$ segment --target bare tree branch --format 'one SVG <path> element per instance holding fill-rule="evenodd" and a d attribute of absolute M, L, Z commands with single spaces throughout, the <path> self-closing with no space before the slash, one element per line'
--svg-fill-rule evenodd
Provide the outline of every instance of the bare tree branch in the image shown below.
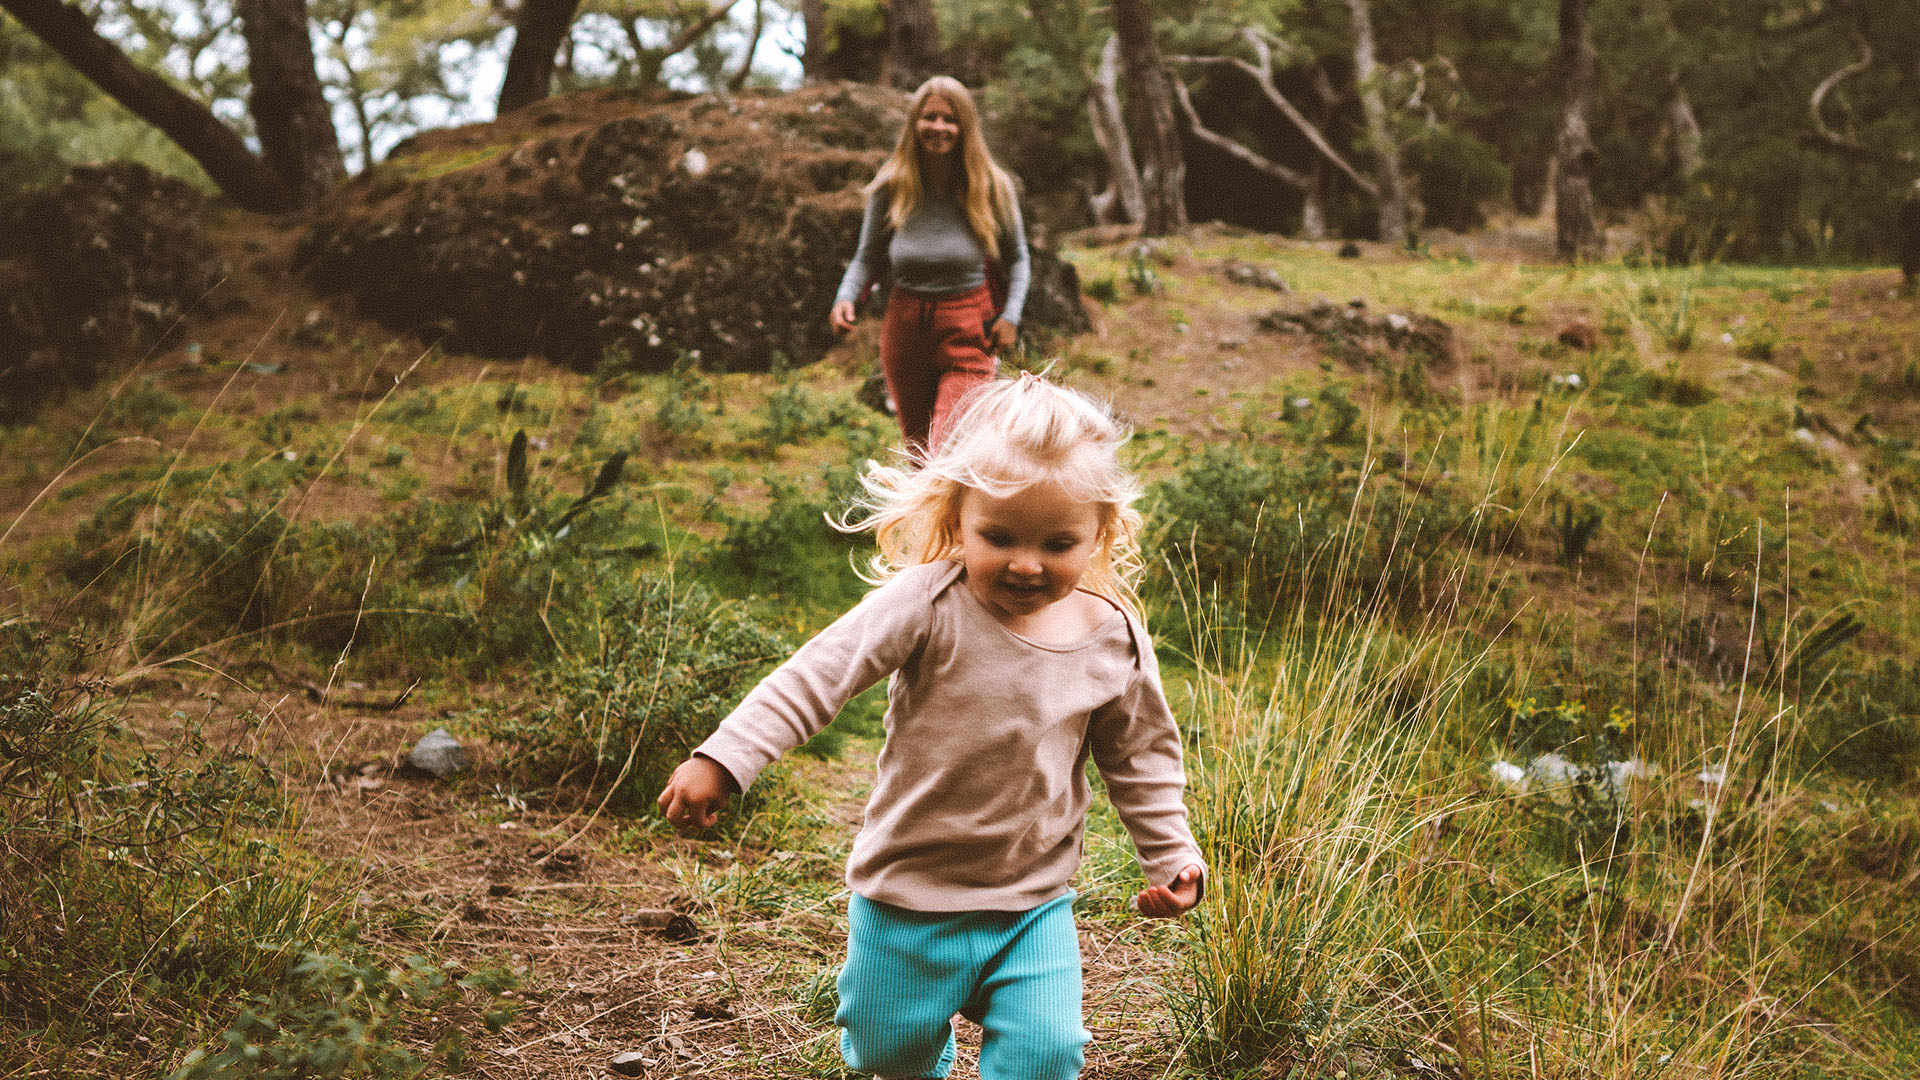
<path fill-rule="evenodd" d="M 1309 120 L 1281 93 L 1272 77 L 1272 51 L 1267 40 L 1252 28 L 1244 28 L 1241 35 L 1259 58 L 1257 64 L 1232 56 L 1179 56 L 1172 58 L 1175 63 L 1233 66 L 1254 79 L 1268 100 L 1286 116 L 1324 156 L 1339 168 L 1372 197 L 1378 198 L 1378 186 L 1349 163 L 1335 150 L 1316 125 Z M 1175 80 L 1183 105 L 1192 119 L 1194 115 L 1184 86 Z M 1203 129 L 1194 118 L 1196 133 Z"/>
<path fill-rule="evenodd" d="M 728 82 L 728 89 L 737 92 L 743 87 L 752 70 L 753 59 L 762 35 L 764 23 L 764 0 L 755 0 L 754 12 L 751 35 L 745 49 L 740 67 Z"/>
<path fill-rule="evenodd" d="M 1087 104 L 1091 129 L 1108 163 L 1110 178 L 1107 189 L 1090 197 L 1096 219 L 1111 218 L 1117 210 L 1121 220 L 1136 225 L 1145 220 L 1145 202 L 1138 167 L 1133 154 L 1118 94 L 1120 47 L 1118 34 L 1110 34 L 1103 48 L 1099 68 L 1088 76 Z"/>
<path fill-rule="evenodd" d="M 1192 133 L 1203 141 L 1220 149 L 1237 159 L 1263 173 L 1304 191 L 1312 185 L 1312 178 L 1273 161 L 1243 145 L 1212 131 L 1203 124 L 1191 101 L 1190 93 L 1182 81 L 1173 79 L 1172 86 L 1177 100 L 1188 120 Z"/>
<path fill-rule="evenodd" d="M 1871 42 L 1856 28 L 1850 35 L 1861 55 L 1858 60 L 1835 71 L 1824 79 L 1813 91 L 1809 101 L 1809 112 L 1814 130 L 1815 144 L 1857 159 L 1887 163 L 1914 164 L 1917 156 L 1913 150 L 1898 151 L 1877 149 L 1861 144 L 1858 140 L 1831 129 L 1824 120 L 1823 103 L 1827 95 L 1846 79 L 1864 72 L 1875 62 Z"/>

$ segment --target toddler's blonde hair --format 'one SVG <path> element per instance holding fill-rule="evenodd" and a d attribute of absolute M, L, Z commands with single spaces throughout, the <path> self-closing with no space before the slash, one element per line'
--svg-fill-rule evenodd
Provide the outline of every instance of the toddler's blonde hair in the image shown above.
<path fill-rule="evenodd" d="M 865 517 L 838 522 L 842 529 L 874 531 L 879 552 L 871 561 L 872 581 L 879 582 L 910 566 L 960 556 L 962 546 L 959 525 L 960 502 L 968 488 L 1002 499 L 1040 483 L 1055 482 L 1071 497 L 1097 505 L 1099 524 L 1095 550 L 1080 586 L 1113 602 L 1142 624 L 1145 614 L 1135 586 L 1142 568 L 1139 538 L 1142 518 L 1133 505 L 1142 491 L 1136 478 L 1121 465 L 1117 452 L 1131 432 L 1105 405 L 1087 395 L 1029 373 L 1014 379 L 997 379 L 978 386 L 960 402 L 955 422 L 931 457 L 919 464 L 884 465 L 874 461 L 861 479 L 866 493 L 848 517 L 865 510 Z"/>

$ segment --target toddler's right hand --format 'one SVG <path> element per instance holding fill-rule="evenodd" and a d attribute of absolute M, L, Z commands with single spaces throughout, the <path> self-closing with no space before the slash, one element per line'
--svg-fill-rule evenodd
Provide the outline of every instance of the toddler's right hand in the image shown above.
<path fill-rule="evenodd" d="M 846 333 L 853 329 L 856 319 L 856 310 L 853 301 L 840 300 L 834 303 L 830 312 L 830 323 L 835 332 Z"/>
<path fill-rule="evenodd" d="M 728 798 L 739 790 L 733 776 L 716 762 L 708 758 L 694 755 L 677 767 L 657 801 L 660 809 L 669 822 L 681 829 L 710 827 L 715 823 Z"/>

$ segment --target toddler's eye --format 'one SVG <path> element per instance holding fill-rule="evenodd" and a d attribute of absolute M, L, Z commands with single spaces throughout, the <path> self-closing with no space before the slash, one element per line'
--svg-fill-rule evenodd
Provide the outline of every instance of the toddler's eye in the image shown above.
<path fill-rule="evenodd" d="M 1070 538 L 1049 540 L 1046 547 L 1048 551 L 1055 554 L 1063 554 L 1070 551 L 1078 545 L 1078 541 Z"/>

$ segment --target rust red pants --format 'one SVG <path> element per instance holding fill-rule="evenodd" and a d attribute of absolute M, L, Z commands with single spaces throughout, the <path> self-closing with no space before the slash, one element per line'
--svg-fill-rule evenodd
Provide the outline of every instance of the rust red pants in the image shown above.
<path fill-rule="evenodd" d="M 884 317 L 880 349 L 882 369 L 895 404 L 902 433 L 911 453 L 930 452 L 946 429 L 955 405 L 971 387 L 994 377 L 998 362 L 989 350 L 989 329 L 995 314 L 987 286 L 949 296 L 927 296 L 896 287 L 891 294 Z"/>

